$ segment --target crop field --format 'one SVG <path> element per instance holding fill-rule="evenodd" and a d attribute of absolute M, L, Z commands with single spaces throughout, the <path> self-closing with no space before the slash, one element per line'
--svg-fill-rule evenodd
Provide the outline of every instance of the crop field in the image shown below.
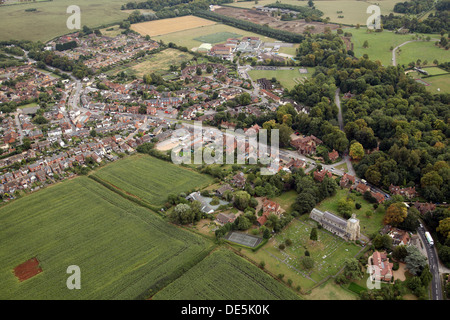
<path fill-rule="evenodd" d="M 239 34 L 227 32 L 218 32 L 218 33 L 202 36 L 195 39 L 194 40 L 204 43 L 208 43 L 215 44 L 223 42 L 230 38 L 242 38 L 242 34 Z"/>
<path fill-rule="evenodd" d="M 152 39 L 158 41 L 162 40 L 166 43 L 173 42 L 180 46 L 184 46 L 190 49 L 198 48 L 203 42 L 195 40 L 205 36 L 210 37 L 216 37 L 217 34 L 222 33 L 226 33 L 242 35 L 242 37 L 247 36 L 259 37 L 262 41 L 267 42 L 274 42 L 278 40 L 271 38 L 236 28 L 222 24 L 213 24 L 215 25 L 210 25 L 193 29 L 191 29 L 153 37 Z"/>
<path fill-rule="evenodd" d="M 192 54 L 179 51 L 179 50 L 169 48 L 167 49 L 152 55 L 146 57 L 138 63 L 134 62 L 118 66 L 106 72 L 106 74 L 110 75 L 114 75 L 123 71 L 129 75 L 134 75 L 141 79 L 144 74 L 156 73 L 165 74 L 168 72 L 171 65 L 175 65 L 179 66 L 183 62 L 189 61 L 193 58 Z"/>
<path fill-rule="evenodd" d="M 208 26 L 216 24 L 215 22 L 194 16 L 185 16 L 181 17 L 173 18 L 159 20 L 149 21 L 131 25 L 131 29 L 143 35 L 148 35 L 152 37 L 159 36 L 171 33 L 176 32 Z"/>
<path fill-rule="evenodd" d="M 75 2 L 71 0 L 56 0 L 49 2 L 40 2 L 25 4 L 0 7 L 0 18 L 1 24 L 0 41 L 13 39 L 17 40 L 48 41 L 58 36 L 75 31 L 67 28 L 66 21 L 72 15 L 65 12 L 70 5 L 76 5 L 80 7 L 81 15 L 81 26 L 86 25 L 90 27 L 97 27 L 102 25 L 121 21 L 128 17 L 129 14 L 120 10 L 121 6 L 127 2 L 126 0 L 79 0 Z M 29 8 L 35 8 L 38 10 L 33 12 L 25 12 Z"/>
<path fill-rule="evenodd" d="M 219 250 L 214 252 L 178 279 L 152 297 L 153 300 L 286 300 L 301 299 L 294 292 L 265 273 L 249 262 L 228 250 Z"/>
<path fill-rule="evenodd" d="M 184 270 L 200 260 L 210 251 L 209 247 L 203 238 L 169 224 L 150 211 L 128 201 L 86 177 L 81 177 L 63 182 L 32 194 L 4 206 L 0 210 L 0 224 L 2 230 L 0 234 L 0 299 L 56 299 L 60 300 L 77 299 L 127 299 L 146 298 L 150 289 L 180 275 Z M 30 278 L 21 282 L 14 274 L 14 269 L 30 260 L 39 262 L 39 270 Z M 69 290 L 65 284 L 70 275 L 65 272 L 70 265 L 78 265 L 81 273 L 81 290 Z"/>
<path fill-rule="evenodd" d="M 253 70 L 249 71 L 249 75 L 255 82 L 257 79 L 264 78 L 271 79 L 274 77 L 280 82 L 282 86 L 290 90 L 294 88 L 298 84 L 302 83 L 305 80 L 310 78 L 314 72 L 314 68 L 306 68 L 309 72 L 306 74 L 300 74 L 298 66 L 292 69 L 294 70 L 289 69 L 275 70 Z"/>
<path fill-rule="evenodd" d="M 144 155 L 135 155 L 112 163 L 96 171 L 94 175 L 112 185 L 122 190 L 154 205 L 161 205 L 165 203 L 169 194 L 177 194 L 190 191 L 196 188 L 204 187 L 212 183 L 213 179 L 210 177 L 150 156 Z"/>

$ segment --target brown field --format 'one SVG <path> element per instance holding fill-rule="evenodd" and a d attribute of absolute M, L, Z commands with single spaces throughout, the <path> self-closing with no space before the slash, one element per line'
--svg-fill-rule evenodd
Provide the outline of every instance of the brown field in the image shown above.
<path fill-rule="evenodd" d="M 339 26 L 336 24 L 327 24 L 319 22 L 311 22 L 307 23 L 305 20 L 283 21 L 273 17 L 266 13 L 259 12 L 255 10 L 250 10 L 237 8 L 227 7 L 221 7 L 220 9 L 216 9 L 214 13 L 220 14 L 234 18 L 247 21 L 258 24 L 263 25 L 267 24 L 268 26 L 272 28 L 301 34 L 305 31 L 307 27 L 313 27 L 315 28 L 309 31 L 312 33 L 322 33 L 326 27 L 330 27 L 331 30 L 336 30 Z"/>
<path fill-rule="evenodd" d="M 215 22 L 197 17 L 193 16 L 186 16 L 182 17 L 151 21 L 131 25 L 131 29 L 143 35 L 155 36 L 159 36 L 171 33 L 202 27 L 217 24 Z"/>
<path fill-rule="evenodd" d="M 14 268 L 14 273 L 15 275 L 21 282 L 33 277 L 34 276 L 41 272 L 42 272 L 42 270 L 39 266 L 39 262 L 36 257 L 31 259 L 21 264 Z"/>

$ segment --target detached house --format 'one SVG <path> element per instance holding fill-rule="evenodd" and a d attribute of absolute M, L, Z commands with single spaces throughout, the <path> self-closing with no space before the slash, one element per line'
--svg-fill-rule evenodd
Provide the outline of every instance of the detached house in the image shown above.
<path fill-rule="evenodd" d="M 390 263 L 386 253 L 382 253 L 377 251 L 375 251 L 370 259 L 371 263 L 371 276 L 372 280 L 379 281 L 383 281 L 390 282 L 393 276 L 393 270 L 392 272 L 393 263 Z"/>

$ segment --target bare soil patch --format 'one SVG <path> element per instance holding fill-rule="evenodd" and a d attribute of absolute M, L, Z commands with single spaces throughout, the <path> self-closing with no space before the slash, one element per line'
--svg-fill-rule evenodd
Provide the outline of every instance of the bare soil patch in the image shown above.
<path fill-rule="evenodd" d="M 21 282 L 33 277 L 34 276 L 43 271 L 39 266 L 39 262 L 37 258 L 33 258 L 19 265 L 14 268 L 14 273 L 15 275 Z"/>
<path fill-rule="evenodd" d="M 338 25 L 334 24 L 327 24 L 320 22 L 307 22 L 303 19 L 296 20 L 290 21 L 282 21 L 279 19 L 271 16 L 270 14 L 256 11 L 257 10 L 252 10 L 237 8 L 223 7 L 214 11 L 215 13 L 220 14 L 234 18 L 247 21 L 258 24 L 263 25 L 267 24 L 268 26 L 272 28 L 291 32 L 301 34 L 309 28 L 314 27 L 313 29 L 309 29 L 311 33 L 320 33 L 324 32 L 325 28 L 328 27 L 332 30 L 338 29 Z"/>

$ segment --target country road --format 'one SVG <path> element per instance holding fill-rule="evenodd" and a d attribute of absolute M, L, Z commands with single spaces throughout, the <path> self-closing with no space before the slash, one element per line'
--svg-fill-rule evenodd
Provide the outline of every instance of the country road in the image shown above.
<path fill-rule="evenodd" d="M 344 132 L 344 125 L 340 96 L 340 88 L 338 88 L 335 93 L 335 104 L 337 105 L 338 109 L 338 121 L 340 130 Z M 345 152 L 342 157 L 347 165 L 348 173 L 348 174 L 352 175 L 356 177 L 356 173 L 351 162 L 351 160 L 348 154 L 348 152 Z"/>
<path fill-rule="evenodd" d="M 430 271 L 433 277 L 432 279 L 431 288 L 432 296 L 433 300 L 444 300 L 443 297 L 441 281 L 439 269 L 439 262 L 437 253 L 435 248 L 430 246 L 430 245 L 426 239 L 425 234 L 425 229 L 418 227 L 417 232 L 421 239 L 425 247 L 427 253 L 429 266 L 430 266 Z"/>

